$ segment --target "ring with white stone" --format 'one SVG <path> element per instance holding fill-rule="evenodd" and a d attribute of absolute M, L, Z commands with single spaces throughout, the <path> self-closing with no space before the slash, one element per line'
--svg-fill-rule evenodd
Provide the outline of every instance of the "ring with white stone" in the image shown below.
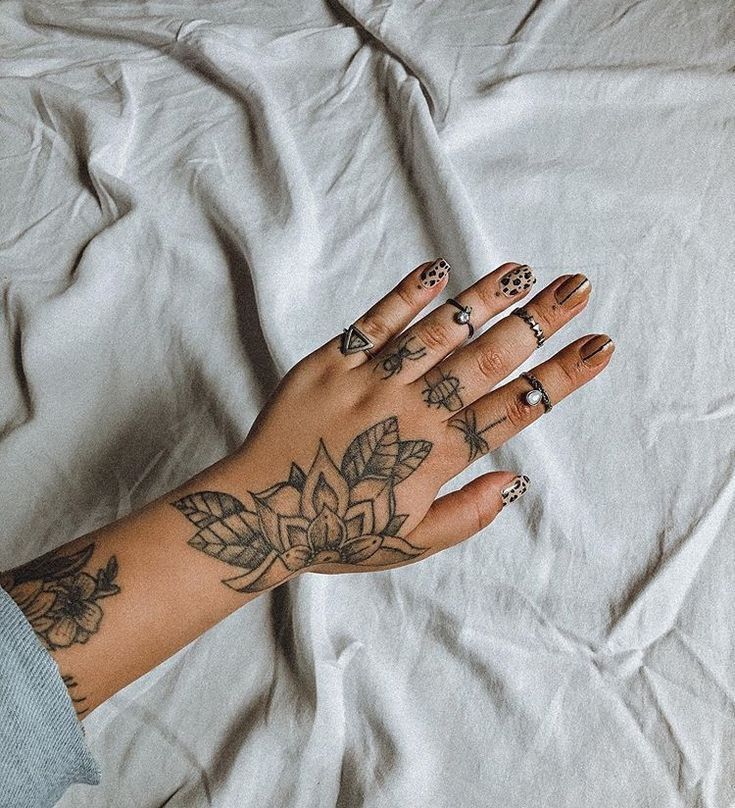
<path fill-rule="evenodd" d="M 524 399 L 529 405 L 533 406 L 543 402 L 545 414 L 552 409 L 552 404 L 549 397 L 540 381 L 530 372 L 523 372 L 520 376 L 524 378 L 532 385 L 533 389 L 524 394 Z"/>
<path fill-rule="evenodd" d="M 470 321 L 470 317 L 472 309 L 472 306 L 463 306 L 457 301 L 450 298 L 446 302 L 456 307 L 459 311 L 453 316 L 454 321 L 460 324 L 467 325 L 469 330 L 469 338 L 471 339 L 474 334 L 474 328 Z"/>

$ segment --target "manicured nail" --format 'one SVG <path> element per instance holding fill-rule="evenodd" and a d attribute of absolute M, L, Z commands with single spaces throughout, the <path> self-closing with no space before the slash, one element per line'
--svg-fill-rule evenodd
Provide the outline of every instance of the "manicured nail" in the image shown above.
<path fill-rule="evenodd" d="M 613 340 L 606 335 L 603 334 L 594 336 L 583 344 L 580 349 L 580 357 L 586 364 L 592 366 L 600 364 L 614 351 L 615 347 Z"/>
<path fill-rule="evenodd" d="M 529 477 L 524 474 L 516 476 L 509 485 L 504 488 L 501 492 L 502 497 L 503 507 L 522 496 L 528 489 L 529 483 L 530 482 Z"/>
<path fill-rule="evenodd" d="M 439 258 L 420 273 L 420 281 L 421 285 L 427 288 L 431 288 L 441 281 L 451 270 L 451 266 L 443 258 Z"/>
<path fill-rule="evenodd" d="M 584 274 L 575 274 L 563 282 L 555 291 L 555 297 L 557 302 L 561 305 L 565 305 L 570 308 L 579 303 L 591 290 L 591 285 L 589 280 Z"/>
<path fill-rule="evenodd" d="M 506 297 L 514 297 L 521 294 L 532 286 L 536 280 L 532 269 L 526 265 L 521 265 L 509 271 L 501 277 L 499 282 L 501 291 Z"/>

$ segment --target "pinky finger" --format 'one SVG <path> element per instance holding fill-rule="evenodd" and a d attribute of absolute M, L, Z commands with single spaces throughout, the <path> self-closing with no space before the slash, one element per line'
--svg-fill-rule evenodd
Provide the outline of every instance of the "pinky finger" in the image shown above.
<path fill-rule="evenodd" d="M 445 549 L 469 538 L 491 523 L 505 506 L 522 496 L 528 489 L 530 480 L 527 475 L 504 471 L 495 471 L 476 477 L 460 489 L 436 499 L 422 520 L 406 538 L 411 544 L 430 549 L 426 555 Z"/>

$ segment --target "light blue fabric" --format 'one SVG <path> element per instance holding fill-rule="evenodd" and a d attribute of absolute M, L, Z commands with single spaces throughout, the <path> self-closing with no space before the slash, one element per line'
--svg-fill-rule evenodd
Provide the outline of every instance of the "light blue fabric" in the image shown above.
<path fill-rule="evenodd" d="M 9 594 L 0 587 L 0 808 L 42 808 L 55 805 L 71 783 L 99 784 L 100 780 L 99 764 L 87 747 L 82 726 L 75 713 L 70 697 L 54 660 L 38 640 L 30 624 Z"/>

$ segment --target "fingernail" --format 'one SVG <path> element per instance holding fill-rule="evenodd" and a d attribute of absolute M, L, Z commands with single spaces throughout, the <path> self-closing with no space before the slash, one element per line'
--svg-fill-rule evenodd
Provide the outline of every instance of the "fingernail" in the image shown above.
<path fill-rule="evenodd" d="M 588 365 L 592 366 L 601 364 L 615 350 L 615 345 L 611 338 L 604 334 L 594 336 L 585 342 L 581 347 L 579 353 L 582 360 Z"/>
<path fill-rule="evenodd" d="M 528 265 L 521 265 L 509 271 L 501 277 L 499 283 L 501 291 L 506 297 L 514 297 L 521 294 L 532 286 L 535 281 L 533 270 Z"/>
<path fill-rule="evenodd" d="M 429 266 L 424 269 L 420 274 L 420 281 L 421 285 L 427 288 L 433 287 L 445 277 L 451 271 L 451 266 L 442 258 L 438 258 Z"/>
<path fill-rule="evenodd" d="M 502 498 L 502 508 L 522 496 L 528 489 L 529 483 L 530 482 L 529 477 L 524 474 L 516 476 L 509 485 L 504 488 L 501 492 Z"/>
<path fill-rule="evenodd" d="M 570 277 L 561 284 L 555 291 L 555 297 L 558 304 L 572 307 L 578 303 L 591 292 L 591 285 L 589 280 L 585 275 L 577 273 Z"/>

